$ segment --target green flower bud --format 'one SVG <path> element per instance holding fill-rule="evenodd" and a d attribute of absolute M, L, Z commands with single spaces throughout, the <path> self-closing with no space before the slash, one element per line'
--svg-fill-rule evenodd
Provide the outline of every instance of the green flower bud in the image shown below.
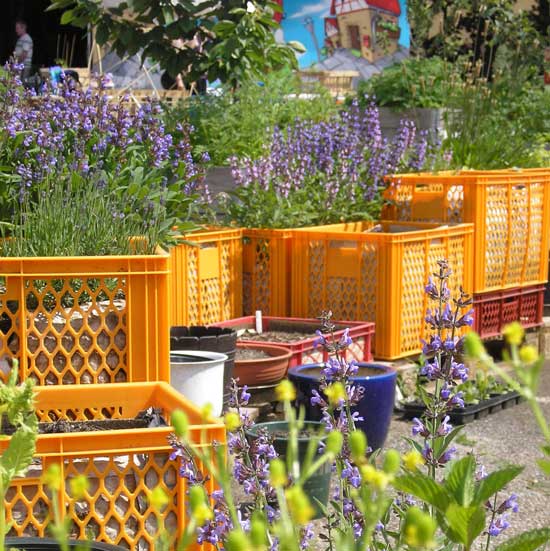
<path fill-rule="evenodd" d="M 228 534 L 225 543 L 224 549 L 227 551 L 248 551 L 252 548 L 249 540 L 245 533 L 241 530 L 234 530 Z"/>
<path fill-rule="evenodd" d="M 287 477 L 285 464 L 280 458 L 276 458 L 271 461 L 269 465 L 270 479 L 270 484 L 274 487 L 282 487 L 286 485 L 287 481 Z"/>
<path fill-rule="evenodd" d="M 185 438 L 188 432 L 189 423 L 187 415 L 183 411 L 179 410 L 172 411 L 171 419 L 171 423 L 174 428 L 175 435 L 181 438 Z"/>
<path fill-rule="evenodd" d="M 487 355 L 485 348 L 481 339 L 477 333 L 473 332 L 468 332 L 464 338 L 464 349 L 467 356 L 474 359 L 481 359 Z"/>
<path fill-rule="evenodd" d="M 367 446 L 367 440 L 366 436 L 364 432 L 360 430 L 356 430 L 351 432 L 349 436 L 349 445 L 353 461 L 357 463 L 361 462 L 365 457 Z"/>
<path fill-rule="evenodd" d="M 334 430 L 328 434 L 325 442 L 326 446 L 326 452 L 334 455 L 338 455 L 342 449 L 343 443 L 343 436 L 340 431 Z"/>
<path fill-rule="evenodd" d="M 435 520 L 431 518 L 428 514 L 423 512 L 417 507 L 410 507 L 407 511 L 404 526 L 404 537 L 407 544 L 412 547 L 431 547 L 433 544 L 433 539 L 437 526 Z"/>
<path fill-rule="evenodd" d="M 384 460 L 383 467 L 384 472 L 388 474 L 393 474 L 397 473 L 400 467 L 400 461 L 401 463 L 400 455 L 398 451 L 394 449 L 389 449 L 386 453 Z"/>
<path fill-rule="evenodd" d="M 253 548 L 258 550 L 265 549 L 269 546 L 269 542 L 267 534 L 268 526 L 267 528 L 267 523 L 263 515 L 259 511 L 255 511 L 252 516 L 250 524 L 250 537 Z"/>
<path fill-rule="evenodd" d="M 516 345 L 518 346 L 522 344 L 524 338 L 525 332 L 520 322 L 516 321 L 507 325 L 503 328 L 502 333 L 506 341 L 511 345 Z"/>
<path fill-rule="evenodd" d="M 189 488 L 189 500 L 191 512 L 195 511 L 198 507 L 207 503 L 207 497 L 205 489 L 200 485 L 194 485 Z"/>

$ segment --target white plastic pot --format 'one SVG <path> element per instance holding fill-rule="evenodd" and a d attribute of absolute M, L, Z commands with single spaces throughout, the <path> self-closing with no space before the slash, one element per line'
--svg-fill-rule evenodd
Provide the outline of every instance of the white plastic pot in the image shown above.
<path fill-rule="evenodd" d="M 170 382 L 173 387 L 196 405 L 201 407 L 209 403 L 213 406 L 212 413 L 217 416 L 221 415 L 223 407 L 223 385 L 224 363 L 227 359 L 227 355 L 215 352 L 192 350 L 170 351 L 171 378 Z"/>

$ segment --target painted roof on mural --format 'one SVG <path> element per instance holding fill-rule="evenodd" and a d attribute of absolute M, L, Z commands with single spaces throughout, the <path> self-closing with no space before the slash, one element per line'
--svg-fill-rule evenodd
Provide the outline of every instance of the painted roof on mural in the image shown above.
<path fill-rule="evenodd" d="M 330 12 L 331 15 L 340 15 L 351 12 L 371 8 L 378 8 L 392 13 L 396 15 L 400 14 L 399 0 L 332 0 Z"/>

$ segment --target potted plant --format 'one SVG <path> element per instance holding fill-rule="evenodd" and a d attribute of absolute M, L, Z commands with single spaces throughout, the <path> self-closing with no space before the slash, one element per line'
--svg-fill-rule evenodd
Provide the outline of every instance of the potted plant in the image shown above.
<path fill-rule="evenodd" d="M 385 68 L 381 73 L 373 76 L 368 80 L 360 82 L 358 88 L 358 97 L 361 102 L 365 96 L 374 98 L 379 108 L 381 129 L 384 136 L 394 137 L 400 127 L 401 120 L 409 120 L 415 123 L 417 130 L 427 130 L 433 137 L 444 129 L 444 110 L 448 96 L 451 78 L 450 70 L 445 61 L 436 57 L 430 58 L 411 58 Z"/>
<path fill-rule="evenodd" d="M 0 354 L 16 354 L 20 359 L 21 378 L 33 377 L 39 384 L 103 383 L 168 379 L 168 298 L 169 256 L 158 246 L 171 244 L 175 226 L 192 230 L 189 211 L 202 174 L 189 155 L 190 146 L 185 137 L 178 143 L 164 130 L 156 104 L 146 103 L 136 112 L 111 103 L 101 94 L 59 87 L 57 95 L 44 94 L 39 105 L 28 101 L 13 71 L 0 74 L 0 131 L 1 155 L 0 230 L 4 238 L 0 244 L 5 290 L 0 312 L 6 338 L 1 340 Z"/>
<path fill-rule="evenodd" d="M 237 187 L 229 194 L 220 198 L 220 211 L 226 213 L 226 223 L 244 228 L 243 233 L 243 310 L 246 316 L 260 309 L 264 315 L 279 316 L 294 315 L 290 290 L 292 281 L 292 264 L 296 258 L 291 249 L 295 229 L 345 221 L 373 220 L 378 218 L 382 206 L 380 194 L 385 174 L 403 166 L 414 171 L 431 162 L 430 149 L 426 136 L 419 136 L 418 143 L 411 143 L 411 127 L 399 129 L 399 139 L 392 143 L 379 142 L 380 120 L 376 105 L 361 106 L 355 102 L 340 115 L 323 122 L 301 121 L 289 129 L 276 127 L 273 131 L 269 151 L 259 158 L 233 158 L 232 165 Z M 407 144 L 404 152 L 399 144 Z"/>
<path fill-rule="evenodd" d="M 240 385 L 247 385 L 254 386 L 271 384 L 279 382 L 286 375 L 292 353 L 289 349 L 282 346 L 260 343 L 242 343 L 237 343 L 237 348 L 235 362 L 234 377 L 238 380 Z"/>

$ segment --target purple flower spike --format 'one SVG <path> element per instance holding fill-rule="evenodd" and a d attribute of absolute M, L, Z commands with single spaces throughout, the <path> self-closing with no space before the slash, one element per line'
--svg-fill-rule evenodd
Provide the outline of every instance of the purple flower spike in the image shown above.
<path fill-rule="evenodd" d="M 419 418 L 414 418 L 413 420 L 412 433 L 414 436 L 419 435 L 425 437 L 429 435 L 429 432 L 425 426 Z"/>
<path fill-rule="evenodd" d="M 508 514 L 505 513 L 497 518 L 496 520 L 492 522 L 490 526 L 488 531 L 491 536 L 496 537 L 500 535 L 503 531 L 507 529 L 510 525 L 508 521 Z"/>

